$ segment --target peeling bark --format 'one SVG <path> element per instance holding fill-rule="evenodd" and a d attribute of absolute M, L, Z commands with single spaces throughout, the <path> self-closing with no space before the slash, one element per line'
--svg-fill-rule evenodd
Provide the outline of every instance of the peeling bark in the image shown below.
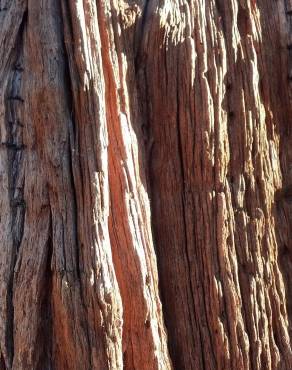
<path fill-rule="evenodd" d="M 292 3 L 288 0 L 269 2 L 261 0 L 156 0 L 64 1 L 0 0 L 0 353 L 0 370 L 16 369 L 180 369 L 291 369 L 292 269 L 292 162 L 291 139 Z"/>

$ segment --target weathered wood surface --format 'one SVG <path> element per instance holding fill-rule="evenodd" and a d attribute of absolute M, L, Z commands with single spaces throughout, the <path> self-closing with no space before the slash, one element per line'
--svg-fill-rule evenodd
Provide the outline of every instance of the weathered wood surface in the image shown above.
<path fill-rule="evenodd" d="M 292 14 L 291 1 L 237 0 L 134 0 L 66 1 L 0 0 L 0 370 L 45 369 L 123 369 L 134 370 L 251 369 L 290 370 L 292 366 L 291 333 L 292 305 L 292 132 L 291 128 Z"/>

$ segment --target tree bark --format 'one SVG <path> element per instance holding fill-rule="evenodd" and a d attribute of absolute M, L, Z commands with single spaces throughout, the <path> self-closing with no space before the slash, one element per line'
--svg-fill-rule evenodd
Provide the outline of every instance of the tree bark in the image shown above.
<path fill-rule="evenodd" d="M 291 99 L 292 63 L 292 2 L 288 0 L 146 0 L 71 0 L 0 0 L 0 366 L 0 370 L 125 369 L 132 370 L 259 369 L 292 369 L 291 331 L 292 309 L 292 118 Z"/>

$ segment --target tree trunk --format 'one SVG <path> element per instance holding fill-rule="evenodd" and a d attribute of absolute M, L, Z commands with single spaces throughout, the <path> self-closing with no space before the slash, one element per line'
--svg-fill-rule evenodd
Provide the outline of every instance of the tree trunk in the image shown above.
<path fill-rule="evenodd" d="M 238 0 L 82 0 L 0 0 L 0 366 L 0 370 L 98 369 L 165 370 L 292 369 L 291 331 L 292 309 L 292 96 L 292 0 Z"/>

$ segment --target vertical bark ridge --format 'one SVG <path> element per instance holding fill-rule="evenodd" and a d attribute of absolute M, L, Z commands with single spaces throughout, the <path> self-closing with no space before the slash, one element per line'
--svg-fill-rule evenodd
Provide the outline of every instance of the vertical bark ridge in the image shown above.
<path fill-rule="evenodd" d="M 25 204 L 23 200 L 24 168 L 23 126 L 22 77 L 22 39 L 25 9 L 25 1 L 14 5 L 9 1 L 1 5 L 1 18 L 2 30 L 0 40 L 0 54 L 1 62 L 0 84 L 1 88 L 0 131 L 1 161 L 0 159 L 1 197 L 0 205 L 1 211 L 1 221 L 0 225 L 1 235 L 1 242 L 4 248 L 1 252 L 0 277 L 1 304 L 0 309 L 0 350 L 3 369 L 11 367 L 13 356 L 13 305 L 12 301 L 13 289 L 13 272 L 20 243 L 22 238 Z M 14 22 L 9 18 L 14 16 Z"/>
<path fill-rule="evenodd" d="M 291 118 L 291 78 L 292 56 L 290 47 L 292 31 L 292 5 L 290 1 L 285 1 L 277 4 L 278 11 L 277 16 L 272 17 L 274 24 L 280 24 L 279 31 L 272 34 L 273 44 L 279 45 L 279 50 L 276 61 L 268 51 L 263 57 L 269 61 L 268 67 L 268 71 L 272 79 L 271 83 L 275 84 L 275 89 L 271 89 L 267 88 L 267 83 L 263 86 L 264 96 L 268 95 L 271 109 L 279 123 L 278 127 L 279 137 L 279 154 L 282 173 L 281 184 L 275 193 L 274 208 L 275 226 L 276 226 L 278 250 L 278 259 L 285 282 L 286 297 L 290 323 L 290 338 L 291 336 L 292 302 L 291 287 L 289 283 L 291 276 L 291 224 L 292 226 L 290 195 L 289 189 L 291 188 L 292 180 L 291 162 L 292 158 L 291 145 L 292 140 L 290 124 Z M 279 66 L 276 73 L 270 74 L 276 64 Z M 266 20 L 264 24 L 267 30 L 270 25 Z M 267 6 L 263 2 L 262 7 Z M 264 38 L 263 42 L 267 41 Z"/>
<path fill-rule="evenodd" d="M 100 50 L 100 42 L 96 8 L 90 1 L 83 6 L 70 4 L 67 9 L 63 1 L 63 19 L 65 27 L 65 42 L 68 56 L 74 108 L 75 134 L 72 143 L 72 157 L 78 216 L 79 259 L 84 304 L 88 306 L 84 324 L 88 327 L 89 351 L 84 348 L 85 353 L 91 353 L 91 368 L 99 368 L 105 365 L 109 368 L 121 368 L 122 364 L 121 338 L 122 316 L 122 307 L 113 267 L 107 226 L 108 206 L 107 137 L 107 131 L 105 123 L 105 108 L 103 75 Z M 73 28 L 67 27 L 70 21 Z"/>
<path fill-rule="evenodd" d="M 2 5 L 1 3 L 1 10 L 0 15 L 1 19 L 0 50 L 0 77 L 2 92 L 4 92 L 5 80 L 8 71 L 11 66 L 11 57 L 14 57 L 12 52 L 15 46 L 23 20 L 25 14 L 27 9 L 27 0 L 18 0 L 16 1 L 8 0 Z"/>
<path fill-rule="evenodd" d="M 26 83 L 26 139 L 28 150 L 27 169 L 31 176 L 24 186 L 28 207 L 23 240 L 21 246 L 15 279 L 14 305 L 21 309 L 14 314 L 15 329 L 19 321 L 23 324 L 15 331 L 15 351 L 13 368 L 37 368 L 41 367 L 76 368 L 121 368 L 121 351 L 115 349 L 119 347 L 119 297 L 110 262 L 109 242 L 106 223 L 108 208 L 106 189 L 106 135 L 104 129 L 102 76 L 95 70 L 94 84 L 83 73 L 89 65 L 83 65 L 82 55 L 75 54 L 76 59 L 69 59 L 70 71 L 79 87 L 74 90 L 74 110 L 77 138 L 71 138 L 74 181 L 78 196 L 75 204 L 70 159 L 69 127 L 72 123 L 72 114 L 69 110 L 66 93 L 66 65 L 62 37 L 61 10 L 55 1 L 49 1 L 46 5 L 29 2 L 29 19 L 26 32 Z M 45 343 L 39 342 L 39 331 L 44 325 L 45 316 L 43 311 L 45 282 L 49 278 L 45 275 L 46 257 L 50 242 L 53 250 L 50 265 L 50 272 L 52 281 L 51 298 L 47 298 L 53 316 L 52 331 L 48 336 L 53 336 L 51 355 Z M 77 34 L 80 26 L 76 8 L 71 9 L 77 21 L 74 25 Z M 72 56 L 72 44 L 67 55 Z M 76 252 L 80 248 L 79 262 Z M 79 157 L 79 145 L 83 154 Z M 30 317 L 36 317 L 32 325 Z M 98 49 L 91 50 L 98 53 Z"/>
<path fill-rule="evenodd" d="M 291 358 L 288 317 L 284 303 L 286 299 L 282 275 L 278 263 L 278 250 L 273 210 L 274 193 L 281 185 L 281 171 L 279 153 L 279 110 L 274 103 L 280 104 L 281 100 L 272 93 L 271 102 L 262 100 L 260 89 L 261 77 L 272 71 L 270 55 L 275 55 L 276 49 L 269 53 L 265 45 L 276 48 L 282 41 L 278 31 L 271 36 L 264 22 L 269 22 L 273 29 L 279 30 L 279 21 L 271 14 L 278 14 L 278 8 L 252 2 L 208 2 L 203 4 L 178 1 L 169 8 L 166 1 L 161 9 L 159 22 L 153 23 L 158 14 L 152 13 L 151 41 L 145 36 L 145 47 L 152 57 L 147 59 L 144 67 L 151 109 L 151 132 L 156 143 L 150 173 L 154 198 L 152 205 L 163 301 L 174 364 L 183 370 L 196 365 L 203 355 L 205 368 L 271 368 L 290 368 Z M 201 352 L 199 336 L 195 337 L 195 346 L 192 345 L 193 333 L 186 334 L 191 320 L 196 322 L 204 342 Z M 178 291 L 193 295 L 193 301 L 183 297 L 190 307 L 175 307 Z M 186 258 L 177 258 L 182 252 L 184 235 L 188 236 Z M 182 276 L 176 283 L 180 291 L 168 283 L 173 275 Z M 176 75 L 180 82 L 166 85 L 168 75 Z M 180 131 L 181 143 L 177 145 L 177 126 Z M 176 168 L 186 169 L 181 179 Z M 158 80 L 162 81 L 161 90 L 154 89 Z M 192 281 L 193 289 L 184 289 L 188 281 Z M 178 320 L 188 314 L 191 319 Z M 164 25 L 164 36 L 159 32 Z M 178 221 L 187 220 L 185 226 Z M 168 246 L 168 259 L 164 254 Z M 175 71 L 174 60 L 179 67 Z M 177 86 L 181 89 L 177 98 Z M 159 66 L 165 66 L 166 72 Z"/>
<path fill-rule="evenodd" d="M 64 86 L 61 37 L 60 30 L 60 11 L 53 0 L 45 5 L 28 2 L 28 21 L 25 29 L 24 50 L 24 96 L 23 100 L 24 110 L 24 142 L 26 146 L 26 170 L 31 175 L 25 180 L 24 195 L 27 209 L 24 227 L 24 234 L 20 247 L 14 279 L 13 305 L 20 308 L 14 311 L 14 338 L 15 354 L 13 362 L 13 368 L 51 368 L 54 364 L 52 360 L 52 349 L 50 343 L 53 329 L 50 317 L 53 304 L 54 278 L 58 274 L 62 275 L 62 271 L 71 270 L 68 266 L 60 266 L 66 258 L 63 245 L 69 241 L 64 235 L 64 225 L 58 203 L 54 196 L 54 192 L 62 193 L 61 188 L 65 189 L 65 195 L 68 191 L 68 176 L 64 170 L 66 166 L 66 127 L 63 115 L 65 111 L 61 103 L 64 99 Z M 48 30 L 50 36 L 46 38 Z M 64 197 L 60 202 L 64 204 Z M 33 323 L 31 317 L 35 317 Z"/>
<path fill-rule="evenodd" d="M 107 227 L 108 208 L 107 179 L 107 130 L 105 124 L 105 110 L 103 76 L 103 72 L 101 68 L 100 41 L 96 10 L 95 6 L 88 2 L 83 8 L 71 4 L 67 13 L 64 2 L 63 7 L 63 19 L 65 27 L 65 41 L 68 55 L 74 106 L 75 134 L 72 156 L 73 162 L 73 171 L 77 197 L 78 221 L 78 236 L 80 248 L 80 268 L 84 274 L 82 280 L 83 298 L 85 302 L 92 302 L 87 311 L 87 318 L 92 361 L 91 368 L 99 368 L 105 365 L 109 368 L 121 368 L 122 360 L 121 342 L 122 308 L 119 296 L 119 292 L 111 259 L 111 252 Z M 71 18 L 72 30 L 68 30 L 66 24 Z M 96 226 L 92 234 L 91 223 Z M 104 352 L 99 352 L 102 348 Z"/>
<path fill-rule="evenodd" d="M 134 52 L 133 48 L 135 32 L 139 33 L 139 19 L 144 8 L 143 2 L 136 2 L 130 5 L 122 2 L 113 2 L 111 6 L 105 4 L 99 13 L 104 12 L 104 16 L 101 20 L 103 55 L 106 84 L 107 118 L 109 137 L 109 174 L 111 203 L 109 224 L 114 263 L 121 292 L 124 311 L 123 340 L 123 356 L 125 369 L 167 369 L 171 368 L 170 360 L 168 354 L 160 300 L 158 290 L 157 272 L 155 254 L 153 247 L 150 219 L 150 208 L 145 181 L 144 165 L 141 153 L 144 149 L 141 128 L 142 119 L 137 105 L 134 64 Z M 131 93 L 131 100 L 127 99 Z M 112 67 L 119 66 L 118 70 Z"/>

